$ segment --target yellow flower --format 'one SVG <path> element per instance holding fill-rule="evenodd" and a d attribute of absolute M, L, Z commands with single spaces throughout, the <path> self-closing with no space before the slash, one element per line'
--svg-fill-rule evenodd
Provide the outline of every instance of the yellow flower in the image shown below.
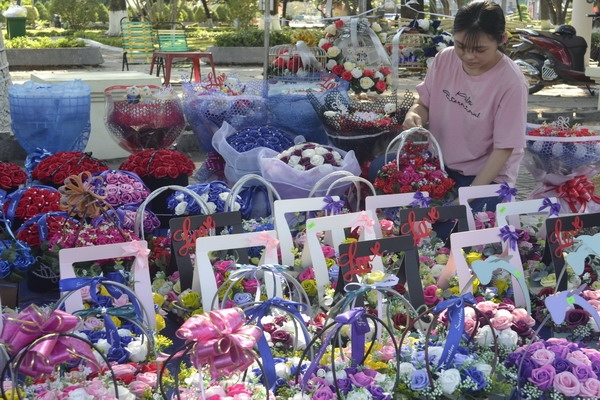
<path fill-rule="evenodd" d="M 309 30 L 305 29 L 301 29 L 303 30 L 298 30 L 291 34 L 292 43 L 295 43 L 299 41 L 304 41 L 308 47 L 316 46 L 318 41 L 318 40 L 315 34 Z"/>
<path fill-rule="evenodd" d="M 156 324 L 156 330 L 159 331 L 163 330 L 166 326 L 166 323 L 163 316 L 159 314 L 155 314 Z"/>
<path fill-rule="evenodd" d="M 498 289 L 498 293 L 499 295 L 503 295 L 508 289 L 509 288 L 509 284 L 504 280 L 503 279 L 499 279 L 495 282 L 494 286 Z"/>
<path fill-rule="evenodd" d="M 478 289 L 479 289 L 480 283 L 479 279 L 475 277 L 473 280 L 472 285 L 472 287 L 473 293 L 477 293 Z"/>
<path fill-rule="evenodd" d="M 165 284 L 166 280 L 162 278 L 158 278 L 153 281 L 151 286 L 154 292 L 160 288 Z M 103 287 L 101 288 L 105 290 L 105 288 Z"/>
<path fill-rule="evenodd" d="M 162 306 L 164 303 L 164 296 L 159 293 L 153 293 L 153 301 L 157 306 L 162 307 Z"/>
<path fill-rule="evenodd" d="M 331 258 L 327 258 L 325 259 L 327 268 L 330 269 L 332 266 L 336 264 L 336 263 L 335 259 Z"/>
<path fill-rule="evenodd" d="M 371 361 L 369 362 L 365 362 L 366 366 L 371 369 L 374 370 L 379 371 L 387 369 L 388 366 L 387 363 L 380 361 L 369 360 Z"/>
<path fill-rule="evenodd" d="M 104 285 L 101 285 L 100 292 L 101 295 L 104 296 L 110 297 L 111 296 L 107 289 Z"/>
<path fill-rule="evenodd" d="M 26 394 L 20 389 L 6 389 L 5 392 L 5 396 L 1 398 L 4 400 L 14 400 L 19 399 L 26 398 Z"/>
<path fill-rule="evenodd" d="M 545 277 L 541 279 L 540 284 L 541 286 L 546 287 L 550 287 L 554 288 L 556 285 L 556 278 L 555 273 L 550 273 Z"/>
<path fill-rule="evenodd" d="M 176 293 L 181 293 L 181 283 L 182 282 L 179 281 L 175 282 L 172 288 L 172 290 Z"/>
<path fill-rule="evenodd" d="M 453 295 L 457 295 L 455 296 L 459 295 L 460 291 L 458 287 L 459 286 L 453 286 L 448 289 L 451 293 Z"/>
<path fill-rule="evenodd" d="M 600 288 L 600 281 L 594 281 L 591 285 L 593 290 L 599 290 Z"/>
<path fill-rule="evenodd" d="M 117 328 L 119 328 L 121 325 L 121 321 L 118 317 L 114 316 L 110 316 L 110 318 L 114 323 Z"/>
<path fill-rule="evenodd" d="M 317 288 L 316 281 L 312 279 L 308 279 L 308 280 L 303 281 L 302 280 L 301 285 L 305 291 L 308 296 L 316 296 L 318 293 Z"/>
<path fill-rule="evenodd" d="M 436 263 L 444 265 L 446 265 L 448 261 L 449 257 L 449 255 L 445 254 L 437 254 L 435 258 Z"/>
<path fill-rule="evenodd" d="M 365 277 L 365 283 L 369 284 L 373 284 L 377 282 L 381 282 L 386 276 L 386 273 L 382 271 L 373 271 L 371 272 L 366 274 Z"/>
<path fill-rule="evenodd" d="M 472 262 L 483 259 L 482 258 L 482 254 L 477 252 L 471 252 L 467 254 L 466 259 L 467 262 L 470 266 Z"/>
<path fill-rule="evenodd" d="M 200 294 L 192 291 L 189 289 L 185 291 L 180 295 L 180 300 L 183 306 L 187 308 L 194 309 L 196 309 L 200 307 Z"/>
<path fill-rule="evenodd" d="M 204 312 L 202 307 L 201 307 L 199 308 L 198 308 L 193 311 L 192 310 L 191 316 L 198 315 L 202 315 Z"/>

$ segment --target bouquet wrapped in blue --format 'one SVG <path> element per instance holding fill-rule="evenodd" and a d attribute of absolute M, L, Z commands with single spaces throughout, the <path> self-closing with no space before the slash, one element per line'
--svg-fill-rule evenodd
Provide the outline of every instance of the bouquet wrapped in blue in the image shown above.
<path fill-rule="evenodd" d="M 16 84 L 8 87 L 8 94 L 11 119 L 11 127 L 16 139 L 27 153 L 32 153 L 39 147 L 43 148 L 52 153 L 63 151 L 83 151 L 87 144 L 91 131 L 90 115 L 91 103 L 90 85 L 79 80 L 48 85 L 29 81 L 22 84 Z"/>
<path fill-rule="evenodd" d="M 188 82 L 183 84 L 183 94 L 184 112 L 188 123 L 191 127 L 202 149 L 209 152 L 215 150 L 212 143 L 213 134 L 220 128 L 225 121 L 237 129 L 241 129 L 253 126 L 264 125 L 267 121 L 267 112 L 266 101 L 264 97 L 264 82 L 256 80 L 243 83 L 237 78 L 222 75 L 217 77 L 211 77 L 207 80 L 197 83 Z"/>

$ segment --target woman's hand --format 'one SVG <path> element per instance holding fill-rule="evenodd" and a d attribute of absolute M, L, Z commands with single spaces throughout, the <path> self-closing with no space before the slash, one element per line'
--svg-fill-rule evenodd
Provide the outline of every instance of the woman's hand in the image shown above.
<path fill-rule="evenodd" d="M 429 111 L 427 107 L 418 101 L 417 104 L 413 105 L 409 110 L 406 115 L 403 124 L 403 129 L 408 129 L 416 127 L 423 127 L 428 121 Z"/>

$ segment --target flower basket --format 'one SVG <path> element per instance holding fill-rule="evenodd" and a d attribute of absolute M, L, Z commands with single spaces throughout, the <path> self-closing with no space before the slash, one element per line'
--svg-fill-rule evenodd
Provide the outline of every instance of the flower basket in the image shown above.
<path fill-rule="evenodd" d="M 38 148 L 43 148 L 53 153 L 64 151 L 83 151 L 87 144 L 91 131 L 90 115 L 91 107 L 90 86 L 78 79 L 71 82 L 59 83 L 51 85 L 37 83 L 30 81 L 23 84 L 12 85 L 8 87 L 8 98 L 10 110 L 12 132 L 19 143 L 27 153 L 32 153 Z"/>
<path fill-rule="evenodd" d="M 422 128 L 413 128 L 403 132 L 390 142 L 386 150 L 385 159 L 391 147 L 396 141 L 400 141 L 395 159 L 382 167 L 377 173 L 374 186 L 384 194 L 420 192 L 428 192 L 431 198 L 443 203 L 446 198 L 450 195 L 455 183 L 445 172 L 443 158 L 439 145 L 433 135 L 428 131 Z M 427 140 L 420 139 L 416 142 L 410 141 L 411 136 L 416 138 L 419 134 L 425 135 Z"/>
<path fill-rule="evenodd" d="M 563 209 L 574 213 L 583 212 L 594 212 L 600 210 L 600 197 L 596 197 L 594 184 L 590 180 L 600 172 L 600 137 L 597 132 L 589 128 L 578 126 L 569 128 L 567 120 L 558 120 L 553 124 L 533 127 L 526 133 L 526 156 L 523 163 L 535 180 L 541 183 L 530 193 L 530 198 L 557 197 Z"/>
<path fill-rule="evenodd" d="M 343 91 L 347 91 L 349 86 L 348 82 L 340 79 L 329 73 L 315 73 L 305 76 L 281 76 L 269 79 L 267 89 L 268 120 L 270 124 L 295 135 L 301 135 L 308 141 L 324 144 L 328 144 L 328 139 L 321 120 L 312 106 L 308 96 L 309 91 L 315 94 L 338 87 Z"/>
<path fill-rule="evenodd" d="M 23 169 L 17 165 L 13 163 L 0 161 L 0 189 L 6 193 L 11 193 L 18 189 L 27 182 L 27 175 Z"/>
<path fill-rule="evenodd" d="M 20 225 L 38 214 L 43 213 L 57 211 L 61 211 L 60 206 L 60 194 L 57 189 L 48 186 L 40 185 L 34 185 L 22 188 L 12 193 L 6 197 L 3 206 L 3 210 L 6 217 L 11 223 L 12 229 L 18 229 Z"/>
<path fill-rule="evenodd" d="M 84 172 L 88 172 L 92 174 L 98 173 L 110 169 L 104 161 L 92 157 L 91 153 L 73 152 L 59 152 L 44 158 L 34 167 L 32 174 L 32 178 L 45 185 L 53 186 L 57 188 L 63 185 L 66 179 L 72 175 L 78 175 Z"/>
<path fill-rule="evenodd" d="M 268 78 L 284 76 L 304 76 L 311 73 L 323 71 L 327 58 L 326 52 L 321 47 L 310 47 L 303 41 L 299 41 L 295 44 L 281 45 L 270 47 L 269 52 L 269 57 Z"/>
<path fill-rule="evenodd" d="M 143 201 L 149 195 L 150 189 L 144 183 L 139 176 L 132 172 L 119 170 L 106 170 L 97 175 L 103 179 L 103 189 L 106 197 L 103 201 L 113 207 L 119 207 L 129 203 L 138 203 Z"/>
<path fill-rule="evenodd" d="M 137 87 L 133 86 L 111 86 L 104 90 L 106 101 L 106 116 L 105 123 L 114 140 L 118 143 L 120 147 L 132 153 L 148 149 L 160 149 L 169 147 L 175 142 L 185 127 L 185 118 L 181 101 L 175 92 L 170 88 L 160 88 L 156 86 Z"/>
<path fill-rule="evenodd" d="M 267 121 L 267 109 L 264 94 L 264 81 L 252 80 L 246 83 L 241 83 L 238 78 L 222 75 L 211 80 L 206 80 L 199 83 L 183 82 L 183 101 L 185 116 L 195 135 L 201 148 L 206 152 L 215 151 L 212 142 L 214 133 L 221 128 L 224 121 L 239 130 L 249 127 L 265 125 Z"/>
<path fill-rule="evenodd" d="M 370 161 L 387 145 L 392 138 L 402 131 L 402 123 L 407 112 L 414 102 L 414 97 L 412 93 L 407 91 L 402 101 L 398 107 L 396 96 L 377 96 L 367 99 L 347 96 L 340 88 L 335 88 L 319 94 L 309 93 L 309 99 L 312 105 L 324 126 L 330 143 L 339 148 L 347 151 L 354 150 L 358 160 L 361 165 Z"/>

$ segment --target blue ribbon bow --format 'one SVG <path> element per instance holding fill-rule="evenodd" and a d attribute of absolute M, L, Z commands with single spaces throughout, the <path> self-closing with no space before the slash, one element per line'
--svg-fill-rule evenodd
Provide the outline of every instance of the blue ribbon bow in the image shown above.
<path fill-rule="evenodd" d="M 501 188 L 495 193 L 498 193 L 498 196 L 501 201 L 505 201 L 510 202 L 512 199 L 512 197 L 516 196 L 517 192 L 518 192 L 516 188 L 512 188 L 505 182 L 501 183 Z"/>
<path fill-rule="evenodd" d="M 428 208 L 432 200 L 430 196 L 426 196 L 420 191 L 416 191 L 413 197 L 415 200 L 412 201 L 409 205 L 413 207 Z"/>
<path fill-rule="evenodd" d="M 361 295 L 365 294 L 372 290 L 376 290 L 382 293 L 386 293 L 387 292 L 397 285 L 399 280 L 397 276 L 387 275 L 385 279 L 379 282 L 376 282 L 372 284 L 369 284 L 357 282 L 352 282 L 345 285 L 344 289 L 347 293 L 344 299 L 341 309 L 343 310 L 354 301 Z"/>
<path fill-rule="evenodd" d="M 509 226 L 507 225 L 506 225 L 500 229 L 500 233 L 499 236 L 501 237 L 502 241 L 506 242 L 508 241 L 512 250 L 516 250 L 517 248 L 517 243 L 520 236 L 517 232 L 511 230 Z"/>
<path fill-rule="evenodd" d="M 558 202 L 554 203 L 548 198 L 546 196 L 543 200 L 543 204 L 542 205 L 538 210 L 538 211 L 542 211 L 546 209 L 547 208 L 549 208 L 549 216 L 558 216 L 560 211 L 561 206 Z"/>
<path fill-rule="evenodd" d="M 32 172 L 39 163 L 44 159 L 54 154 L 45 149 L 37 147 L 34 151 L 27 156 L 24 163 L 25 170 L 27 175 L 31 177 Z"/>
<path fill-rule="evenodd" d="M 335 215 L 340 214 L 345 203 L 343 200 L 334 201 L 331 195 L 328 195 L 322 200 L 327 204 L 323 207 L 323 211 L 327 212 L 329 216 L 330 215 Z"/>
<path fill-rule="evenodd" d="M 448 365 L 453 360 L 458 348 L 462 336 L 464 332 L 464 327 L 465 315 L 464 310 L 466 304 L 475 304 L 476 300 L 472 293 L 467 293 L 461 296 L 454 296 L 437 304 L 433 309 L 433 313 L 440 313 L 444 310 L 447 310 L 448 320 L 448 334 L 438 365 L 439 368 L 443 368 Z"/>

